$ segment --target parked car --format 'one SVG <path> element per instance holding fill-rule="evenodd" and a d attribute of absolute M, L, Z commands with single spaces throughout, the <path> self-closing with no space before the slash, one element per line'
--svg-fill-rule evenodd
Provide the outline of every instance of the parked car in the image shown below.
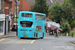
<path fill-rule="evenodd" d="M 48 23 L 46 23 L 46 32 L 49 33 L 50 31 L 50 27 L 52 26 Z"/>
<path fill-rule="evenodd" d="M 57 27 L 56 26 L 48 24 L 47 22 L 46 24 L 46 32 L 50 34 L 54 34 L 55 31 L 56 33 Z"/>
<path fill-rule="evenodd" d="M 15 26 L 18 26 L 18 22 L 17 25 L 15 24 L 17 23 L 13 23 L 12 27 L 12 31 L 16 31 L 17 29 L 17 27 Z"/>
<path fill-rule="evenodd" d="M 64 31 L 60 28 L 58 28 L 60 34 L 61 33 Z"/>
<path fill-rule="evenodd" d="M 53 25 L 51 25 L 50 29 L 50 33 L 48 34 L 52 34 L 56 33 L 57 29 L 57 27 Z"/>
<path fill-rule="evenodd" d="M 57 29 L 59 33 L 63 32 L 63 30 L 62 29 L 57 27 L 58 26 L 52 25 L 48 25 L 48 23 L 46 23 L 46 32 L 50 34 L 53 34 L 57 32 Z"/>

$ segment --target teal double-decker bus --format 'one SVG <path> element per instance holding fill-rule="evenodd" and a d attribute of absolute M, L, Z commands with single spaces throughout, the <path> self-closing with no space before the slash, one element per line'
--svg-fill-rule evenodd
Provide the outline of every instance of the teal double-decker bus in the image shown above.
<path fill-rule="evenodd" d="M 18 29 L 17 36 L 21 38 L 39 38 L 44 39 L 42 38 L 46 36 L 46 29 L 45 31 L 46 24 L 46 14 L 39 13 L 35 12 L 30 12 L 23 11 L 19 12 L 18 26 Z"/>

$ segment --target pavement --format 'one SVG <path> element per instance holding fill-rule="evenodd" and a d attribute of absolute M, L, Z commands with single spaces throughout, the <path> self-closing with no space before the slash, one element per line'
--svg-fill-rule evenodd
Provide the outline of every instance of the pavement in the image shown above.
<path fill-rule="evenodd" d="M 9 31 L 11 32 L 6 35 L 2 35 L 1 34 L 0 39 L 4 38 L 15 37 L 16 37 L 16 32 L 14 31 Z"/>
<path fill-rule="evenodd" d="M 70 41 L 70 43 L 75 44 L 75 41 Z"/>

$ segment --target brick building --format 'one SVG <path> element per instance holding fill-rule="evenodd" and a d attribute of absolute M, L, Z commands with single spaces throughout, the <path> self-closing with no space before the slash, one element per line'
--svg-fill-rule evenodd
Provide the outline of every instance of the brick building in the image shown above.
<path fill-rule="evenodd" d="M 12 7 L 11 8 L 12 4 L 12 1 L 6 0 L 5 0 L 4 5 L 5 3 L 5 12 L 4 10 L 5 14 L 6 15 L 10 14 L 10 11 Z"/>
<path fill-rule="evenodd" d="M 31 8 L 31 4 L 26 1 L 27 0 L 20 0 L 20 11 L 29 11 Z"/>
<path fill-rule="evenodd" d="M 8 0 L 0 0 L 0 35 L 3 35 L 8 33 L 8 28 L 9 18 L 8 14 L 10 13 L 10 9 L 11 9 L 12 2 Z"/>
<path fill-rule="evenodd" d="M 11 14 L 10 12 L 10 16 L 11 17 L 11 15 L 14 15 L 15 13 L 15 0 L 11 0 L 12 2 L 11 8 L 12 7 L 10 10 Z M 10 22 L 10 27 L 12 27 L 14 19 L 14 18 L 10 18 L 11 19 Z"/>
<path fill-rule="evenodd" d="M 15 4 L 15 10 L 16 8 L 17 5 L 17 14 L 19 13 L 20 9 L 20 0 L 17 0 L 17 4 L 16 6 L 16 1 Z M 16 15 L 16 12 L 15 13 Z"/>

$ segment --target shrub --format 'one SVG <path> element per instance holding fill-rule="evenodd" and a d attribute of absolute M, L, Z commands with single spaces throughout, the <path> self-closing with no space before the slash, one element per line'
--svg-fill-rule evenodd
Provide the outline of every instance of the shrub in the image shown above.
<path fill-rule="evenodd" d="M 70 30 L 70 26 L 67 20 L 63 20 L 62 24 L 61 25 L 62 30 L 63 28 L 63 33 L 70 33 L 71 29 Z"/>
<path fill-rule="evenodd" d="M 74 28 L 75 26 L 75 20 L 73 20 L 71 24 Z"/>

